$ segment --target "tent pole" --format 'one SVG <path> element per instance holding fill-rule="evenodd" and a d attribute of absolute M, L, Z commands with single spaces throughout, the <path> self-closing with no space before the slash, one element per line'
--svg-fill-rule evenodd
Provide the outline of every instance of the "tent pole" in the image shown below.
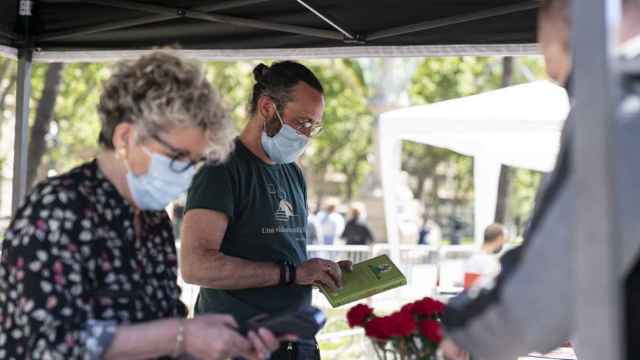
<path fill-rule="evenodd" d="M 572 40 L 574 55 L 574 82 L 575 98 L 574 117 L 577 121 L 573 149 L 577 196 L 577 209 L 573 248 L 575 252 L 576 262 L 574 266 L 576 299 L 574 318 L 577 338 L 582 350 L 579 359 L 590 360 L 602 359 L 619 360 L 625 359 L 623 315 L 623 276 L 621 262 L 621 246 L 617 212 L 615 181 L 615 158 L 614 143 L 615 109 L 618 99 L 619 82 L 610 71 L 615 45 L 615 23 L 620 13 L 619 0 L 582 0 L 572 2 Z"/>
<path fill-rule="evenodd" d="M 142 25 L 160 22 L 182 17 L 176 13 L 169 15 L 154 15 L 132 20 L 126 20 L 92 26 L 81 27 L 62 31 L 48 33 L 38 36 L 38 41 L 56 40 L 59 39 L 115 30 Z M 207 5 L 188 10 L 190 11 L 209 12 L 223 10 L 267 2 L 273 0 L 230 0 L 211 5 Z"/>
<path fill-rule="evenodd" d="M 321 19 L 343 34 L 349 39 L 355 39 L 355 36 L 331 20 L 329 19 L 304 1 L 302 0 L 295 0 L 316 15 Z"/>
<path fill-rule="evenodd" d="M 401 139 L 394 135 L 390 135 L 390 129 L 385 120 L 380 118 L 377 131 L 378 135 L 378 152 L 380 156 L 379 165 L 385 168 L 381 170 L 382 189 L 383 191 L 384 213 L 387 242 L 389 246 L 390 258 L 400 267 L 400 242 L 398 220 L 398 211 L 396 199 L 395 183 L 401 170 Z"/>
<path fill-rule="evenodd" d="M 22 201 L 27 191 L 27 171 L 28 149 L 29 115 L 29 104 L 31 93 L 32 49 L 20 49 L 18 53 L 18 71 L 17 84 L 15 131 L 14 146 L 13 181 L 12 194 L 12 216 L 16 212 Z"/>
<path fill-rule="evenodd" d="M 134 10 L 143 11 L 164 15 L 170 15 L 174 16 L 177 14 L 182 17 L 220 23 L 230 24 L 240 26 L 291 33 L 315 37 L 342 41 L 344 37 L 340 32 L 293 25 L 273 23 L 263 21 L 216 14 L 209 14 L 205 12 L 188 10 L 189 9 L 174 8 L 137 2 L 126 0 L 88 0 L 85 2 L 96 4 Z"/>
<path fill-rule="evenodd" d="M 474 21 L 523 11 L 535 9 L 539 6 L 539 1 L 536 0 L 532 1 L 527 1 L 513 5 L 494 8 L 484 11 L 435 20 L 422 22 L 415 24 L 397 27 L 385 30 L 375 32 L 366 37 L 366 41 L 371 41 L 411 33 L 433 29 L 456 24 Z"/>
<path fill-rule="evenodd" d="M 12 216 L 15 214 L 23 200 L 27 190 L 28 145 L 29 119 L 29 105 L 31 94 L 31 80 L 33 49 L 31 33 L 31 21 L 33 1 L 29 0 L 20 0 L 19 4 L 18 15 L 19 27 L 22 31 L 22 41 L 17 58 L 18 62 L 16 104 L 15 119 L 14 152 L 12 190 Z"/>
<path fill-rule="evenodd" d="M 499 181 L 500 175 L 501 163 L 493 159 L 491 155 L 485 154 L 479 154 L 473 158 L 474 203 L 474 245 L 476 249 L 480 249 L 484 241 L 484 231 L 486 227 L 495 221 L 495 214 Z"/>

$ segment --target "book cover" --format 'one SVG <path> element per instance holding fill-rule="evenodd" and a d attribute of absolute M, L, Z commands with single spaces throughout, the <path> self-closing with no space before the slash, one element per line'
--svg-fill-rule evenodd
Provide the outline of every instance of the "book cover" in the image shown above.
<path fill-rule="evenodd" d="M 320 289 L 333 307 L 337 307 L 346 304 L 395 288 L 406 285 L 407 281 L 405 277 L 387 255 L 382 255 L 353 265 L 353 271 L 349 272 L 343 272 L 343 287 L 337 291 L 333 292 L 321 286 Z"/>

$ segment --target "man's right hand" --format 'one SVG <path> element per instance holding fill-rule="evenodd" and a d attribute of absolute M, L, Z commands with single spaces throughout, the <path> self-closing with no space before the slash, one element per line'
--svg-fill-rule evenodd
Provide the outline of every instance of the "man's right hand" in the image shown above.
<path fill-rule="evenodd" d="M 296 284 L 303 285 L 322 285 L 332 291 L 338 290 L 342 285 L 342 272 L 340 266 L 335 262 L 318 258 L 314 258 L 307 261 L 296 268 Z"/>
<path fill-rule="evenodd" d="M 237 331 L 238 325 L 231 315 L 201 315 L 185 321 L 185 352 L 196 359 L 219 360 L 237 356 L 243 356 L 249 359 L 268 359 L 271 352 L 277 349 L 279 343 L 271 333 L 264 329 L 249 333 L 247 339 Z"/>

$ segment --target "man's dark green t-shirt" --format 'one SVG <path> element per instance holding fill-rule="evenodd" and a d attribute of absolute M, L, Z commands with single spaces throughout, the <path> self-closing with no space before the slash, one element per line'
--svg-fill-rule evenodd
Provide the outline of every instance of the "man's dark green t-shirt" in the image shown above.
<path fill-rule="evenodd" d="M 302 172 L 295 163 L 270 165 L 263 162 L 239 141 L 236 141 L 236 148 L 225 164 L 204 166 L 195 177 L 188 194 L 186 211 L 194 209 L 209 209 L 225 214 L 229 222 L 220 250 L 225 255 L 253 261 L 280 261 L 287 260 L 296 265 L 306 261 L 306 235 L 307 219 L 306 186 Z M 250 318 L 262 314 L 272 314 L 296 309 L 311 302 L 311 287 L 293 285 L 237 290 L 229 290 L 201 288 L 196 306 L 195 313 L 228 313 L 234 315 L 240 324 Z"/>

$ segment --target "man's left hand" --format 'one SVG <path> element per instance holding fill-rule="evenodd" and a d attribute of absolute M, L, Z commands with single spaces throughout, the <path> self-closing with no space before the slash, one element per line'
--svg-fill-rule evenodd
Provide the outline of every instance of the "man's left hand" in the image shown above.
<path fill-rule="evenodd" d="M 353 265 L 352 261 L 348 260 L 342 260 L 337 263 L 342 271 L 350 272 L 353 271 Z"/>

